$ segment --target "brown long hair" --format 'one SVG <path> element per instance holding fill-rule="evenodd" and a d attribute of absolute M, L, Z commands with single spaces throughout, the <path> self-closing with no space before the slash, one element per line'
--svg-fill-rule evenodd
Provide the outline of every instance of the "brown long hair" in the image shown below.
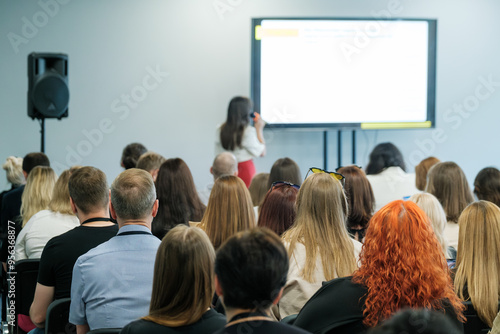
<path fill-rule="evenodd" d="M 255 227 L 255 216 L 251 199 L 249 192 L 245 184 L 240 178 L 230 175 L 223 175 L 216 180 L 211 191 L 206 211 L 201 221 L 200 227 L 205 230 L 211 241 L 216 250 L 231 236 L 240 231 Z"/>
<path fill-rule="evenodd" d="M 326 280 L 330 280 L 337 277 L 342 277 L 351 275 L 357 267 L 354 252 L 354 245 L 347 232 L 346 225 L 348 206 L 341 183 L 330 175 L 325 173 L 310 175 L 303 183 L 299 191 L 297 199 L 297 215 L 295 223 L 283 236 L 284 240 L 289 243 L 288 249 L 289 257 L 293 256 L 293 252 L 297 243 L 304 244 L 306 251 L 306 262 L 302 276 L 306 281 L 313 282 L 317 256 L 320 256 Z"/>
<path fill-rule="evenodd" d="M 165 161 L 160 167 L 156 181 L 156 187 L 159 204 L 158 214 L 154 219 L 152 225 L 152 233 L 156 236 L 161 239 L 170 229 L 179 224 L 188 225 L 189 221 L 197 222 L 201 220 L 205 210 L 205 206 L 200 199 L 196 189 L 192 175 L 188 166 L 181 158 L 173 158 Z"/>
<path fill-rule="evenodd" d="M 465 175 L 461 168 L 455 162 L 441 162 L 432 166 L 428 173 L 428 180 L 426 188 L 426 191 L 432 194 L 438 199 L 446 213 L 447 220 L 452 222 L 457 223 L 460 215 L 467 205 L 473 202 L 473 197 Z"/>
<path fill-rule="evenodd" d="M 349 206 L 349 213 L 347 223 L 348 227 L 355 227 L 359 225 L 363 228 L 367 228 L 369 220 L 370 220 L 373 214 L 375 203 L 375 199 L 371 185 L 362 169 L 356 166 L 346 166 L 338 169 L 338 173 L 342 174 L 346 177 L 344 187 Z"/>
<path fill-rule="evenodd" d="M 237 96 L 230 101 L 228 108 L 226 122 L 221 126 L 220 137 L 222 147 L 227 150 L 232 151 L 241 146 L 242 139 L 244 130 L 250 122 L 250 115 L 253 109 L 253 103 L 249 98 L 245 97 Z"/>
<path fill-rule="evenodd" d="M 271 188 L 266 195 L 259 209 L 258 227 L 266 227 L 270 229 L 280 236 L 293 225 L 296 217 L 296 206 L 295 204 L 298 191 L 295 187 L 285 183 L 283 183 Z"/>
<path fill-rule="evenodd" d="M 301 174 L 300 169 L 296 162 L 289 158 L 285 157 L 277 160 L 273 165 L 270 172 L 268 181 L 268 185 L 267 189 L 270 189 L 273 183 L 279 181 L 284 181 L 292 183 L 301 186 L 303 178 Z"/>
<path fill-rule="evenodd" d="M 415 180 L 417 189 L 422 191 L 426 188 L 427 180 L 427 175 L 430 168 L 441 161 L 437 158 L 435 157 L 428 157 L 420 162 L 419 164 L 415 166 L 415 172 L 416 176 Z"/>
<path fill-rule="evenodd" d="M 428 219 L 424 212 L 412 201 L 397 200 L 386 205 L 375 214 L 370 222 L 360 256 L 361 267 L 353 274 L 353 282 L 364 285 L 367 289 L 366 299 L 363 312 L 365 326 L 372 327 L 402 308 L 429 308 L 441 310 L 449 302 L 460 320 L 465 320 L 462 313 L 464 307 L 454 291 L 446 260 L 444 255 Z"/>
<path fill-rule="evenodd" d="M 214 270 L 215 252 L 206 234 L 199 228 L 180 225 L 171 229 L 163 239 L 158 249 L 155 262 L 151 301 L 149 315 L 143 319 L 155 322 L 168 327 L 178 327 L 192 324 L 198 321 L 207 310 L 210 305 L 214 292 Z"/>
<path fill-rule="evenodd" d="M 491 328 L 498 311 L 498 302 L 500 294 L 500 209 L 493 203 L 483 200 L 470 204 L 462 213 L 459 219 L 459 239 L 456 265 L 455 290 L 459 297 L 465 300 L 469 298 L 480 319 Z"/>
<path fill-rule="evenodd" d="M 259 173 L 253 177 L 249 187 L 249 191 L 251 195 L 252 201 L 254 206 L 260 206 L 269 189 L 268 186 L 269 173 Z"/>

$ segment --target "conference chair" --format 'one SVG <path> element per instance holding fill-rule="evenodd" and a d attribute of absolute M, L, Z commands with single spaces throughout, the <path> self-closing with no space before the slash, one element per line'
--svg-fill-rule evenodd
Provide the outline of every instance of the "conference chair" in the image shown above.
<path fill-rule="evenodd" d="M 481 320 L 478 316 L 477 313 L 473 307 L 471 301 L 465 301 L 464 304 L 466 306 L 466 310 L 464 311 L 464 315 L 468 321 L 464 325 L 464 334 L 468 334 L 487 333 L 490 328 L 485 324 Z M 500 302 L 499 305 L 500 308 Z"/>
<path fill-rule="evenodd" d="M 69 322 L 69 313 L 71 298 L 61 298 L 53 301 L 49 306 L 47 310 L 45 325 L 45 334 L 55 334 L 64 333 L 68 334 L 72 333 L 76 334 L 76 326 L 70 323 Z"/>

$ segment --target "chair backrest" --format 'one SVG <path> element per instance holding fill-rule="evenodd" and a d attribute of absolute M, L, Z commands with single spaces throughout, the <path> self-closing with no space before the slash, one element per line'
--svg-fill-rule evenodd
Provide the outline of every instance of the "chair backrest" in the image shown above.
<path fill-rule="evenodd" d="M 283 323 L 287 323 L 285 324 L 293 325 L 293 324 L 295 321 L 298 315 L 299 314 L 291 314 L 293 315 L 289 315 L 285 317 L 280 321 Z"/>
<path fill-rule="evenodd" d="M 29 315 L 29 310 L 33 300 L 37 281 L 39 265 L 40 259 L 27 259 L 25 260 L 16 261 L 14 273 L 10 277 L 14 279 L 9 285 L 15 282 L 15 287 L 9 286 L 10 291 L 14 287 L 15 295 L 15 309 L 16 319 L 18 314 Z"/>
<path fill-rule="evenodd" d="M 69 323 L 69 313 L 71 298 L 63 298 L 54 301 L 50 304 L 47 310 L 45 325 L 45 334 L 60 334 L 58 333 L 76 334 L 76 328 L 73 324 Z"/>
<path fill-rule="evenodd" d="M 100 329 L 95 329 L 88 332 L 86 333 L 89 334 L 116 334 L 121 332 L 122 328 L 104 328 Z"/>
<path fill-rule="evenodd" d="M 466 306 L 466 310 L 464 311 L 464 315 L 468 321 L 464 325 L 464 334 L 470 334 L 483 333 L 484 330 L 488 331 L 490 329 L 489 326 L 482 322 L 474 308 L 471 301 L 465 301 L 464 304 Z M 500 309 L 500 302 L 499 307 Z"/>

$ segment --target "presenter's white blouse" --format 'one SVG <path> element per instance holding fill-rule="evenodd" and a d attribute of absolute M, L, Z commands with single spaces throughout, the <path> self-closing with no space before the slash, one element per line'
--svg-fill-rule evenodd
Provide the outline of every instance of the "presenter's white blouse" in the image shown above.
<path fill-rule="evenodd" d="M 242 139 L 241 146 L 232 151 L 225 150 L 222 146 L 220 138 L 220 134 L 221 126 L 219 126 L 216 132 L 215 147 L 215 155 L 225 152 L 230 152 L 234 154 L 238 162 L 242 162 L 247 161 L 259 156 L 263 153 L 265 149 L 265 145 L 261 143 L 258 139 L 256 129 L 252 126 L 248 125 L 244 130 Z"/>

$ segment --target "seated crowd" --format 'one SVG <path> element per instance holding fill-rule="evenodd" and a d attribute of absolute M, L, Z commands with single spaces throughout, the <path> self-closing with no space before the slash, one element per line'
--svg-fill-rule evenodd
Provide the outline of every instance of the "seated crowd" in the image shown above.
<path fill-rule="evenodd" d="M 1 258 L 4 274 L 12 260 L 39 259 L 38 278 L 29 314 L 18 314 L 17 324 L 24 332 L 43 333 L 50 304 L 57 299 L 70 298 L 69 323 L 75 325 L 78 334 L 101 329 L 110 329 L 127 334 L 152 333 L 447 333 L 500 333 L 500 171 L 492 166 L 478 172 L 471 189 L 464 173 L 457 164 L 429 157 L 415 167 L 415 174 L 408 173 L 401 152 L 392 143 L 381 143 L 373 149 L 366 169 L 356 165 L 340 167 L 334 172 L 311 167 L 305 178 L 296 162 L 289 158 L 278 159 L 268 173 L 256 174 L 250 183 L 239 178 L 237 158 L 230 152 L 218 153 L 209 169 L 214 182 L 198 190 L 188 165 L 180 158 L 167 159 L 136 142 L 123 149 L 121 165 L 125 170 L 109 185 L 106 175 L 96 167 L 74 166 L 57 177 L 44 153 L 31 153 L 22 158 L 9 157 L 3 166 L 12 189 L 0 193 Z M 9 237 L 13 227 L 16 236 L 15 249 Z"/>

